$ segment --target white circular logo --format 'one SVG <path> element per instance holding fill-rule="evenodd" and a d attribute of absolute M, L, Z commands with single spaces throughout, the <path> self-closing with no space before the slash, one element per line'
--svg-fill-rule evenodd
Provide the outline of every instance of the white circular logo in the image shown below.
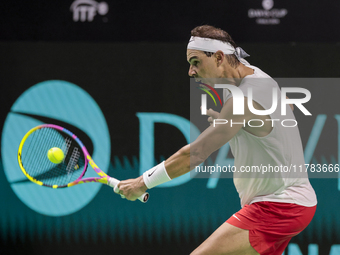
<path fill-rule="evenodd" d="M 100 2 L 97 7 L 99 9 L 97 9 L 99 14 L 102 15 L 106 15 L 108 13 L 109 9 L 109 7 L 107 3 L 105 2 Z"/>
<path fill-rule="evenodd" d="M 2 132 L 1 143 L 2 161 L 5 174 L 8 181 L 12 189 L 19 199 L 30 208 L 39 213 L 50 216 L 62 216 L 71 214 L 85 207 L 96 196 L 100 189 L 100 185 L 76 185 L 75 187 L 57 190 L 39 186 L 30 181 L 25 177 L 16 163 L 18 146 L 24 134 L 32 127 L 45 123 L 41 118 L 51 121 L 60 121 L 72 126 L 82 131 L 90 138 L 94 148 L 92 155 L 104 171 L 109 169 L 110 161 L 110 139 L 108 127 L 104 116 L 98 105 L 92 97 L 84 90 L 76 85 L 66 81 L 58 80 L 49 80 L 37 84 L 27 90 L 16 100 L 7 116 Z M 93 177 L 97 174 L 89 172 L 87 177 Z"/>
<path fill-rule="evenodd" d="M 262 5 L 265 10 L 269 10 L 273 8 L 274 4 L 274 1 L 272 0 L 263 0 L 262 3 Z"/>

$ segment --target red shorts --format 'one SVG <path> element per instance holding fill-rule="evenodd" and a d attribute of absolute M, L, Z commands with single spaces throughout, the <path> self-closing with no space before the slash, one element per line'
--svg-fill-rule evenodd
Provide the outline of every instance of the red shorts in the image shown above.
<path fill-rule="evenodd" d="M 250 205 L 246 205 L 226 221 L 228 223 L 239 228 L 249 230 L 249 240 L 252 247 L 261 255 L 281 255 L 287 246 L 292 237 L 298 234 L 308 226 L 314 215 L 317 206 L 307 207 L 295 204 L 288 203 L 266 202 L 257 202 Z"/>

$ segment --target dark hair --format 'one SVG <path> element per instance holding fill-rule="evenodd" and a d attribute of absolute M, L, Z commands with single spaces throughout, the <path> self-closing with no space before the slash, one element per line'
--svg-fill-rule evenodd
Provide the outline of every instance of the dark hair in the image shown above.
<path fill-rule="evenodd" d="M 209 25 L 203 25 L 201 26 L 195 27 L 191 32 L 191 36 L 201 37 L 204 38 L 208 38 L 230 43 L 234 48 L 238 47 L 231 37 L 227 32 L 219 28 L 214 27 Z M 240 62 L 234 54 L 227 54 L 226 57 L 228 62 L 232 67 L 237 68 L 240 63 Z M 214 53 L 210 52 L 203 52 L 209 57 L 211 57 Z"/>

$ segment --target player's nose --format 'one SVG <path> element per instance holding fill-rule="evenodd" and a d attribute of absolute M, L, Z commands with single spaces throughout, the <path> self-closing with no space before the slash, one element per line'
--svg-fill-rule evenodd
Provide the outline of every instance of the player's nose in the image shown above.
<path fill-rule="evenodd" d="M 194 71 L 191 65 L 189 68 L 188 75 L 191 77 L 193 77 L 198 74 L 196 72 L 195 69 Z"/>

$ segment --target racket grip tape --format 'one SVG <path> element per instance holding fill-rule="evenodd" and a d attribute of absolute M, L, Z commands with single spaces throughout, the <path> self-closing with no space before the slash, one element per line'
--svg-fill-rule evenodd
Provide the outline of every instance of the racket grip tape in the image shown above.
<path fill-rule="evenodd" d="M 119 190 L 118 185 L 120 181 L 114 178 L 110 177 L 108 181 L 108 185 L 112 187 L 113 188 L 115 193 L 119 194 Z M 149 193 L 145 192 L 145 193 L 141 195 L 138 199 L 139 200 L 144 203 L 146 203 L 148 201 L 149 197 Z M 122 195 L 121 194 L 122 198 L 126 198 Z"/>

